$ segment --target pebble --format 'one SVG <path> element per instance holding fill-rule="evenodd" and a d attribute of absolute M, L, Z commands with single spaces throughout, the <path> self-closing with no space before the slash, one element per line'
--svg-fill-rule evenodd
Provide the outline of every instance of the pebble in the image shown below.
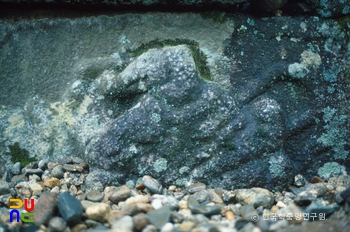
<path fill-rule="evenodd" d="M 209 215 L 220 214 L 221 212 L 221 208 L 219 205 L 207 206 L 201 206 L 198 201 L 193 197 L 195 196 L 190 196 L 188 199 L 188 207 L 194 215 L 195 214 L 200 214 Z"/>
<path fill-rule="evenodd" d="M 149 202 L 149 198 L 146 196 L 142 195 L 138 195 L 138 196 L 128 198 L 125 202 L 125 205 L 128 205 L 140 203 L 147 203 Z"/>
<path fill-rule="evenodd" d="M 85 211 L 88 218 L 99 222 L 107 222 L 109 216 L 110 210 L 110 206 L 107 204 L 103 203 L 100 203 L 89 206 Z"/>
<path fill-rule="evenodd" d="M 35 174 L 39 176 L 41 176 L 43 172 L 43 170 L 38 168 L 34 169 L 30 168 L 25 168 L 24 171 L 24 175 L 27 176 Z"/>
<path fill-rule="evenodd" d="M 294 185 L 298 187 L 301 187 L 305 185 L 306 181 L 304 177 L 300 174 L 299 174 L 295 176 L 294 179 Z"/>
<path fill-rule="evenodd" d="M 51 218 L 51 220 L 49 222 L 48 227 L 49 231 L 56 232 L 61 232 L 65 230 L 66 226 L 66 222 L 60 217 L 56 217 L 58 216 Z"/>
<path fill-rule="evenodd" d="M 228 220 L 232 221 L 235 220 L 235 217 L 233 212 L 231 211 L 226 211 L 225 216 L 227 219 Z"/>
<path fill-rule="evenodd" d="M 83 211 L 83 208 L 79 200 L 69 194 L 65 192 L 59 196 L 57 203 L 59 211 L 63 219 L 69 224 L 75 224 L 79 222 L 80 222 Z"/>
<path fill-rule="evenodd" d="M 138 231 L 140 231 L 148 225 L 149 225 L 150 222 L 148 217 L 147 215 L 143 213 L 140 213 L 138 214 L 134 216 L 133 215 L 133 220 L 135 228 Z"/>
<path fill-rule="evenodd" d="M 53 188 L 57 186 L 58 187 L 62 186 L 61 185 L 61 184 L 60 180 L 54 177 L 47 179 L 44 181 L 44 186 L 51 188 Z"/>
<path fill-rule="evenodd" d="M 130 216 L 125 216 L 123 217 L 114 223 L 112 225 L 112 229 L 117 229 L 128 230 L 132 231 L 134 227 L 134 223 L 132 217 Z"/>
<path fill-rule="evenodd" d="M 62 165 L 58 165 L 54 167 L 51 171 L 52 178 L 53 177 L 60 179 L 62 178 L 64 174 L 64 169 L 63 171 Z"/>
<path fill-rule="evenodd" d="M 74 164 L 63 164 L 62 166 L 63 170 L 70 172 L 83 172 L 84 168 L 82 166 Z"/>
<path fill-rule="evenodd" d="M 26 167 L 24 171 L 41 167 L 43 175 L 32 174 L 25 177 L 23 174 L 13 175 L 9 170 L 10 182 L 3 181 L 9 178 L 5 176 L 0 182 L 0 223 L 9 225 L 9 218 L 8 209 L 2 205 L 7 205 L 11 195 L 21 197 L 33 196 L 36 200 L 34 220 L 36 227 L 25 231 L 38 231 L 42 232 L 67 231 L 76 232 L 80 231 L 95 232 L 109 231 L 114 232 L 143 231 L 141 232 L 158 231 L 168 232 L 187 231 L 199 232 L 204 231 L 239 232 L 283 231 L 291 228 L 294 232 L 306 227 L 308 231 L 321 231 L 321 228 L 314 230 L 320 222 L 310 223 L 300 216 L 304 213 L 313 214 L 326 213 L 328 222 L 344 217 L 350 208 L 350 176 L 331 177 L 327 182 L 308 183 L 303 176 L 297 175 L 294 180 L 294 185 L 287 190 L 273 193 L 263 188 L 237 189 L 230 191 L 222 189 L 208 189 L 204 183 L 195 183 L 189 186 L 184 190 L 174 185 L 164 189 L 159 181 L 150 176 L 143 176 L 143 183 L 135 185 L 136 181 L 129 180 L 126 185 L 101 187 L 95 189 L 86 187 L 85 183 L 88 170 L 88 165 L 81 160 L 73 159 L 69 162 L 53 163 L 34 163 Z M 273 215 L 287 215 L 295 215 L 288 220 L 272 220 Z M 24 227 L 19 224 L 11 224 L 17 228 L 11 231 L 21 231 Z M 252 223 L 252 217 L 255 213 L 261 218 L 256 222 Z M 323 229 L 327 231 L 330 227 L 323 225 Z M 98 179 L 90 178 L 96 183 Z M 263 215 L 271 219 L 263 219 Z M 0 231 L 4 227 L 0 224 Z"/>
<path fill-rule="evenodd" d="M 142 179 L 143 183 L 147 189 L 148 188 L 153 194 L 161 194 L 163 190 L 163 188 L 160 182 L 157 180 L 147 175 L 145 175 Z"/>
<path fill-rule="evenodd" d="M 112 202 L 115 203 L 119 203 L 117 202 L 123 201 L 130 197 L 131 195 L 131 191 L 129 187 L 125 185 L 124 185 L 119 188 L 118 188 L 114 191 L 112 193 L 109 197 L 108 199 Z"/>
<path fill-rule="evenodd" d="M 35 182 L 33 183 L 29 183 L 29 186 L 32 192 L 32 196 L 39 196 L 41 193 L 43 189 L 41 185 Z"/>
<path fill-rule="evenodd" d="M 19 175 L 21 172 L 21 166 L 20 162 L 18 162 L 14 164 L 11 169 L 11 173 L 14 175 Z"/>
<path fill-rule="evenodd" d="M 86 196 L 87 200 L 94 202 L 100 202 L 102 201 L 104 197 L 104 193 L 98 192 L 100 191 L 93 190 L 89 192 Z"/>
<path fill-rule="evenodd" d="M 206 185 L 204 183 L 198 182 L 199 183 L 195 183 L 188 186 L 187 189 L 188 193 L 193 194 L 193 193 L 201 191 L 206 189 Z"/>
<path fill-rule="evenodd" d="M 30 187 L 28 182 L 22 182 L 18 183 L 15 187 L 16 192 L 18 197 L 22 198 L 20 199 L 26 198 L 30 198 L 32 194 Z"/>
<path fill-rule="evenodd" d="M 265 208 L 271 208 L 274 202 L 274 197 L 272 193 L 266 189 L 260 188 L 253 188 L 249 189 L 238 189 L 234 191 L 236 196 L 236 200 L 242 204 L 243 205 L 249 204 L 253 205 L 254 208 L 261 206 Z"/>
<path fill-rule="evenodd" d="M 254 215 L 258 215 L 258 214 L 253 205 L 247 204 L 248 205 L 243 205 L 245 206 L 240 207 L 240 214 L 243 219 L 247 220 L 251 220 L 251 217 Z"/>
<path fill-rule="evenodd" d="M 170 221 L 171 212 L 171 208 L 168 206 L 163 206 L 162 208 L 151 211 L 147 213 L 147 215 L 151 224 L 152 224 L 159 230 L 168 222 Z"/>

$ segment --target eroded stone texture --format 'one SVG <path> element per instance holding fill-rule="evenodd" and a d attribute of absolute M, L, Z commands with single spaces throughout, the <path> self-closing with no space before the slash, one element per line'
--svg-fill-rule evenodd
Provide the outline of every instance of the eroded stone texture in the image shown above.
<path fill-rule="evenodd" d="M 42 159 L 48 157 L 70 168 L 68 156 L 79 156 L 88 162 L 91 170 L 85 181 L 88 190 L 101 190 L 105 184 L 123 184 L 127 181 L 138 183 L 137 179 L 147 174 L 154 177 L 164 186 L 171 184 L 182 186 L 200 181 L 209 187 L 242 188 L 256 186 L 267 188 L 281 188 L 292 182 L 295 174 L 301 173 L 307 179 L 317 174 L 317 170 L 328 162 L 336 162 L 345 167 L 349 167 L 348 147 L 349 121 L 349 61 L 350 53 L 346 20 L 341 22 L 313 17 L 285 17 L 259 18 L 243 15 L 236 15 L 223 23 L 218 23 L 211 19 L 203 19 L 199 14 L 150 14 L 129 14 L 110 17 L 105 16 L 76 19 L 55 19 L 12 22 L 3 20 L 0 27 L 1 61 L 5 68 L 1 74 L 1 96 L 0 123 L 1 127 L 0 168 L 2 172 L 12 166 L 8 147 L 16 142 L 32 156 Z M 198 72 L 199 65 L 188 45 L 165 46 L 140 52 L 136 57 L 131 56 L 137 48 L 157 38 L 161 41 L 177 38 L 180 34 L 184 38 L 198 43 L 198 47 L 207 57 L 207 65 L 212 75 L 212 81 L 204 80 Z"/>

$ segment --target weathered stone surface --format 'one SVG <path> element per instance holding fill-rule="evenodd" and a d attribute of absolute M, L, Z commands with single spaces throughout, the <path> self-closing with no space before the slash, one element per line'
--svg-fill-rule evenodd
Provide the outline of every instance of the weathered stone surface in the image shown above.
<path fill-rule="evenodd" d="M 313 16 L 257 18 L 245 15 L 236 15 L 221 24 L 195 13 L 185 14 L 150 13 L 78 18 L 72 19 L 60 18 L 11 21 L 5 18 L 0 21 L 0 56 L 2 66 L 0 92 L 1 111 L 0 124 L 1 133 L 0 160 L 0 173 L 12 166 L 8 147 L 18 141 L 21 147 L 39 159 L 49 156 L 59 161 L 72 154 L 78 154 L 88 161 L 92 171 L 87 178 L 85 188 L 102 191 L 104 185 L 118 182 L 122 184 L 130 180 L 136 183 L 139 177 L 150 174 L 162 184 L 175 184 L 182 187 L 188 183 L 203 182 L 209 186 L 237 188 L 258 186 L 282 188 L 291 183 L 295 174 L 301 174 L 308 180 L 327 162 L 336 162 L 345 167 L 349 167 L 348 144 L 350 110 L 347 106 L 349 65 L 348 18 L 327 20 Z M 157 38 L 162 41 L 179 37 L 192 41 L 192 51 L 185 41 L 178 42 L 177 46 L 166 47 L 162 45 L 157 49 L 136 50 L 141 46 Z M 211 73 L 211 81 L 204 79 L 200 67 L 205 61 L 199 62 L 193 52 L 193 46 L 198 47 L 207 57 L 207 67 Z M 159 28 L 167 28 L 164 34 Z"/>

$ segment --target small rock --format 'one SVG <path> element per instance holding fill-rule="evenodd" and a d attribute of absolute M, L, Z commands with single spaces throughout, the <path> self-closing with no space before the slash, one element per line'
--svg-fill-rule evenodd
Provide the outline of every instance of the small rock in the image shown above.
<path fill-rule="evenodd" d="M 311 178 L 313 179 L 310 180 L 310 183 L 321 183 L 326 182 L 324 180 L 319 177 L 315 176 Z"/>
<path fill-rule="evenodd" d="M 148 225 L 141 231 L 144 232 L 157 232 L 157 228 L 153 225 Z"/>
<path fill-rule="evenodd" d="M 45 170 L 47 166 L 47 162 L 44 160 L 40 160 L 38 163 L 38 168 L 39 168 L 44 171 Z"/>
<path fill-rule="evenodd" d="M 147 212 L 155 210 L 153 206 L 151 204 L 145 203 L 136 203 L 136 206 L 143 212 L 147 213 Z"/>
<path fill-rule="evenodd" d="M 89 192 L 86 196 L 87 200 L 94 202 L 101 202 L 104 197 L 104 193 L 98 192 L 100 191 L 93 190 Z"/>
<path fill-rule="evenodd" d="M 38 168 L 34 169 L 25 168 L 24 175 L 27 176 L 35 174 L 39 176 L 41 176 L 43 172 L 44 171 Z"/>
<path fill-rule="evenodd" d="M 84 210 L 86 210 L 88 207 L 100 204 L 98 203 L 86 200 L 81 200 L 83 201 L 80 201 L 82 205 Z"/>
<path fill-rule="evenodd" d="M 124 232 L 124 230 L 128 230 L 132 231 L 134 227 L 134 223 L 132 217 L 130 216 L 125 216 L 123 217 L 117 221 L 113 223 L 112 228 L 113 229 L 122 229 Z"/>
<path fill-rule="evenodd" d="M 163 188 L 159 181 L 147 175 L 142 178 L 143 183 L 147 189 L 148 188 L 153 194 L 161 194 L 163 190 Z"/>
<path fill-rule="evenodd" d="M 40 177 L 34 174 L 29 176 L 29 181 L 36 182 L 40 181 L 42 179 Z"/>
<path fill-rule="evenodd" d="M 151 224 L 152 224 L 159 230 L 168 222 L 170 221 L 171 212 L 171 208 L 168 206 L 163 206 L 162 208 L 152 211 L 148 212 L 147 215 Z"/>
<path fill-rule="evenodd" d="M 339 210 L 339 206 L 338 204 L 326 205 L 319 202 L 317 202 L 313 201 L 306 209 L 306 211 L 310 214 L 314 214 L 318 215 L 321 213 L 325 214 L 325 216 L 328 216 L 332 214 L 336 211 Z"/>
<path fill-rule="evenodd" d="M 197 201 L 201 203 L 201 202 L 205 202 L 205 201 L 209 200 L 209 194 L 207 190 L 200 190 L 202 191 L 198 191 L 193 194 L 193 195 L 196 199 Z"/>
<path fill-rule="evenodd" d="M 174 225 L 171 223 L 170 222 L 166 223 L 161 229 L 161 232 L 173 232 L 174 228 Z"/>
<path fill-rule="evenodd" d="M 32 192 L 32 195 L 34 196 L 38 196 L 42 193 L 41 192 L 43 189 L 41 185 L 35 182 L 34 183 L 30 183 L 29 186 Z"/>
<path fill-rule="evenodd" d="M 235 220 L 235 217 L 233 212 L 229 210 L 230 211 L 226 211 L 225 216 L 227 219 L 228 220 L 232 221 Z"/>
<path fill-rule="evenodd" d="M 131 191 L 129 187 L 125 185 L 122 186 L 116 190 L 110 195 L 108 199 L 114 203 L 119 203 L 117 202 L 123 201 L 131 196 Z"/>
<path fill-rule="evenodd" d="M 48 227 L 49 231 L 56 232 L 61 232 L 65 230 L 66 226 L 66 222 L 60 217 L 53 217 L 49 222 L 49 223 Z"/>
<path fill-rule="evenodd" d="M 103 198 L 102 202 L 107 202 L 109 201 L 109 197 L 111 196 L 113 192 L 117 190 L 118 188 L 114 186 L 107 186 L 106 188 L 105 186 L 103 193 L 104 191 L 104 200 Z M 95 190 L 93 191 L 97 191 L 99 192 L 101 191 Z"/>
<path fill-rule="evenodd" d="M 183 231 L 187 231 L 185 232 L 190 231 L 196 226 L 196 223 L 192 221 L 186 221 L 184 222 L 179 225 L 179 228 Z"/>
<path fill-rule="evenodd" d="M 308 191 L 304 191 L 298 194 L 296 198 L 294 199 L 294 203 L 300 206 L 306 206 L 310 204 L 311 204 L 311 202 L 317 199 L 317 192 L 314 190 L 310 190 Z"/>
<path fill-rule="evenodd" d="M 71 232 L 77 232 L 86 231 L 88 229 L 87 225 L 81 223 L 76 225 L 72 228 L 71 227 Z"/>
<path fill-rule="evenodd" d="M 48 162 L 47 165 L 48 169 L 51 170 L 58 165 L 60 165 L 58 163 L 50 162 Z"/>
<path fill-rule="evenodd" d="M 140 231 L 150 223 L 149 220 L 148 216 L 147 215 L 143 213 L 140 213 L 138 214 L 134 216 L 133 215 L 133 219 L 134 225 L 136 230 Z"/>
<path fill-rule="evenodd" d="M 58 165 L 54 167 L 51 171 L 52 178 L 53 177 L 60 179 L 63 178 L 64 172 L 63 167 L 62 169 L 62 165 Z"/>
<path fill-rule="evenodd" d="M 246 220 L 251 220 L 251 217 L 254 215 L 258 215 L 258 214 L 253 205 L 247 204 L 249 205 L 245 205 L 241 207 L 240 208 L 240 213 L 242 218 Z"/>
<path fill-rule="evenodd" d="M 294 185 L 298 187 L 300 187 L 304 186 L 306 182 L 304 177 L 300 174 L 299 174 L 295 176 L 294 179 Z"/>
<path fill-rule="evenodd" d="M 128 198 L 125 202 L 125 205 L 128 205 L 140 203 L 147 203 L 149 202 L 149 198 L 146 196 L 142 195 L 138 195 L 138 196 Z"/>
<path fill-rule="evenodd" d="M 168 190 L 173 192 L 174 190 L 175 192 L 176 186 L 174 185 L 172 185 L 168 187 Z"/>
<path fill-rule="evenodd" d="M 137 190 L 142 191 L 146 188 L 144 184 L 142 183 L 138 183 L 140 184 L 136 184 L 135 187 Z"/>
<path fill-rule="evenodd" d="M 86 211 L 87 217 L 90 219 L 101 222 L 106 222 L 108 219 L 110 211 L 110 207 L 108 204 L 102 203 L 98 203 L 100 204 L 93 205 L 87 208 Z"/>
<path fill-rule="evenodd" d="M 216 204 L 221 204 L 223 203 L 223 199 L 217 194 L 215 190 L 211 189 L 208 190 L 209 196 L 210 201 L 214 202 Z"/>
<path fill-rule="evenodd" d="M 22 182 L 18 183 L 15 187 L 15 189 L 18 197 L 19 196 L 21 199 L 26 198 L 30 198 L 32 196 L 32 192 L 31 190 L 28 182 Z"/>
<path fill-rule="evenodd" d="M 191 195 L 188 199 L 188 207 L 194 215 L 195 214 L 200 214 L 209 215 L 220 214 L 221 212 L 221 208 L 219 205 L 209 206 L 201 206 L 196 199 L 192 196 Z"/>
<path fill-rule="evenodd" d="M 141 210 L 137 207 L 138 206 L 134 204 L 132 205 L 125 205 L 122 210 L 122 213 L 125 215 L 133 216 L 141 212 Z"/>
<path fill-rule="evenodd" d="M 11 169 L 12 174 L 17 175 L 19 175 L 21 172 L 21 166 L 20 162 L 18 162 L 14 164 Z"/>
<path fill-rule="evenodd" d="M 35 205 L 34 224 L 39 226 L 45 224 L 49 221 L 53 214 L 55 210 L 56 206 L 57 195 L 55 194 L 45 192 L 41 194 L 39 199 L 38 200 Z"/>
<path fill-rule="evenodd" d="M 44 186 L 51 188 L 53 188 L 57 186 L 58 187 L 62 186 L 61 185 L 61 184 L 60 180 L 54 177 L 47 179 L 44 181 Z"/>
<path fill-rule="evenodd" d="M 84 170 L 82 166 L 74 164 L 63 164 L 62 166 L 63 170 L 71 172 L 83 172 L 83 170 Z"/>
<path fill-rule="evenodd" d="M 303 212 L 299 207 L 294 204 L 291 204 L 286 207 L 282 208 L 277 211 L 276 215 L 283 215 L 286 220 L 291 224 L 301 224 L 304 220 Z"/>
<path fill-rule="evenodd" d="M 242 205 L 251 204 L 255 208 L 262 206 L 265 208 L 271 208 L 274 202 L 274 198 L 273 194 L 269 191 L 265 189 L 261 188 L 253 188 L 249 189 L 238 189 L 234 191 L 236 196 L 236 200 L 242 204 Z"/>
<path fill-rule="evenodd" d="M 193 193 L 201 191 L 206 189 L 206 185 L 204 183 L 198 182 L 199 183 L 195 183 L 188 186 L 187 189 L 188 193 L 193 194 Z"/>
<path fill-rule="evenodd" d="M 282 208 L 287 207 L 282 201 L 278 201 L 276 205 L 277 207 Z"/>
<path fill-rule="evenodd" d="M 349 205 L 350 203 L 350 187 L 348 188 L 344 191 L 340 193 L 340 195 Z"/>
<path fill-rule="evenodd" d="M 74 224 L 79 223 L 83 212 L 83 208 L 79 200 L 69 194 L 64 192 L 65 193 L 62 193 L 58 199 L 57 203 L 59 211 L 63 219 L 69 224 Z"/>

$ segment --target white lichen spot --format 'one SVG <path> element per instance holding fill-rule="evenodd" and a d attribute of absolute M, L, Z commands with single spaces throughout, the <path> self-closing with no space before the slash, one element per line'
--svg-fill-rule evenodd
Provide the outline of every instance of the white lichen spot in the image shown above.
<path fill-rule="evenodd" d="M 167 169 L 167 160 L 163 158 L 158 158 L 160 159 L 157 159 L 153 165 L 155 171 L 158 173 Z"/>
<path fill-rule="evenodd" d="M 24 127 L 25 123 L 23 116 L 19 114 L 15 113 L 8 118 L 8 122 L 10 123 L 9 127 L 6 129 L 5 134 L 9 136 L 9 137 L 13 137 L 13 133 L 12 131 L 16 129 L 22 129 Z"/>
<path fill-rule="evenodd" d="M 305 65 L 313 67 L 317 67 L 321 65 L 322 61 L 320 55 L 309 50 L 305 50 L 301 55 L 301 60 Z"/>
<path fill-rule="evenodd" d="M 89 96 L 85 95 L 83 100 L 81 104 L 80 104 L 78 109 L 77 112 L 80 116 L 81 115 L 88 113 L 88 109 L 87 111 L 88 106 L 92 103 L 92 99 Z"/>
<path fill-rule="evenodd" d="M 289 75 L 293 77 L 293 78 L 297 78 L 299 79 L 305 77 L 309 72 L 306 65 L 302 63 L 296 63 L 289 65 L 288 70 Z"/>
<path fill-rule="evenodd" d="M 136 154 L 138 150 L 137 149 L 135 145 L 133 145 L 129 147 L 129 151 L 135 154 Z"/>
<path fill-rule="evenodd" d="M 157 123 L 159 123 L 161 120 L 161 116 L 160 115 L 156 113 L 152 113 L 151 118 L 151 120 Z"/>
<path fill-rule="evenodd" d="M 191 169 L 189 167 L 185 166 L 184 166 L 180 168 L 179 171 L 180 174 L 186 173 Z"/>
<path fill-rule="evenodd" d="M 76 121 L 74 117 L 73 118 L 72 108 L 68 106 L 75 104 L 75 100 L 74 100 L 70 102 L 55 102 L 50 105 L 50 109 L 47 110 L 47 114 L 52 116 L 53 119 L 51 125 L 54 126 L 60 126 L 63 124 L 73 125 Z"/>
<path fill-rule="evenodd" d="M 300 25 L 300 27 L 302 32 L 306 32 L 307 30 L 307 26 L 305 22 L 301 22 Z"/>

